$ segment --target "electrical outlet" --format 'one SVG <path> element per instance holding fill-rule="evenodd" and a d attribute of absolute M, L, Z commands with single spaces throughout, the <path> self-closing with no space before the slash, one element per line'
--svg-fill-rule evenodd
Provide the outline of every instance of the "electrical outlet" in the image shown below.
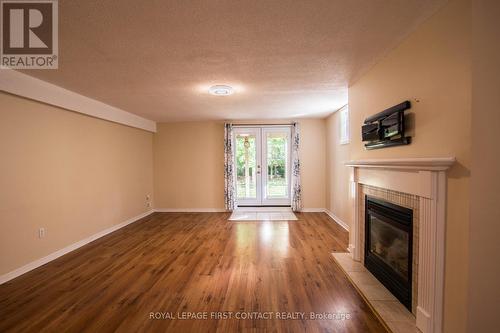
<path fill-rule="evenodd" d="M 151 203 L 149 201 L 147 204 L 148 209 L 149 208 L 151 207 Z"/>
<path fill-rule="evenodd" d="M 39 228 L 38 235 L 40 239 L 45 237 L 46 233 L 46 232 L 45 228 Z"/>
<path fill-rule="evenodd" d="M 150 201 L 151 198 L 149 194 L 147 195 L 146 196 L 146 201 Z"/>

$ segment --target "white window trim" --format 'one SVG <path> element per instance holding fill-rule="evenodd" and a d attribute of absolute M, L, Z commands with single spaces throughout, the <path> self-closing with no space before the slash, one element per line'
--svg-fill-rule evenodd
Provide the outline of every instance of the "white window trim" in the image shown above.
<path fill-rule="evenodd" d="M 348 105 L 343 106 L 338 112 L 340 112 L 339 131 L 340 138 L 339 139 L 340 145 L 349 144 L 350 142 L 350 118 L 349 109 Z M 346 121 L 347 123 L 345 127 L 345 132 L 344 134 L 343 128 L 344 117 L 346 117 L 345 123 Z"/>

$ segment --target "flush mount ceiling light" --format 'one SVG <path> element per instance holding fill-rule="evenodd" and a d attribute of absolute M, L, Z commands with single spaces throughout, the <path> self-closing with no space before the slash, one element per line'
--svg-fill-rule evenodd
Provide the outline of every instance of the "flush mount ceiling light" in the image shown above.
<path fill-rule="evenodd" d="M 226 85 L 214 85 L 209 88 L 209 92 L 211 95 L 222 96 L 226 96 L 231 95 L 234 93 L 234 89 L 230 86 Z"/>

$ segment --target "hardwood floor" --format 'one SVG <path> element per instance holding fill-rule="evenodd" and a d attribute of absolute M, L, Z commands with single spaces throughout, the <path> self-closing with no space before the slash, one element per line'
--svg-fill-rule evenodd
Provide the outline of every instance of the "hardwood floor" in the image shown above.
<path fill-rule="evenodd" d="M 109 332 L 113 331 L 134 332 L 386 332 L 383 327 L 332 259 L 331 251 L 346 251 L 348 234 L 323 213 L 297 213 L 298 221 L 260 222 L 240 222 L 228 221 L 229 213 L 156 213 L 85 246 L 50 263 L 0 286 L 0 332 Z M 310 312 L 331 314 L 338 319 L 315 320 L 310 318 Z M 209 319 L 179 319 L 179 315 L 205 314 Z M 211 319 L 220 311 L 227 311 L 224 315 L 233 319 Z M 277 318 L 277 311 L 286 316 L 296 315 L 296 319 L 286 320 Z M 261 317 L 268 318 L 238 319 L 246 315 L 259 316 L 255 312 L 260 312 Z M 342 313 L 349 315 L 348 319 L 338 320 Z M 304 313 L 304 319 L 294 312 Z"/>

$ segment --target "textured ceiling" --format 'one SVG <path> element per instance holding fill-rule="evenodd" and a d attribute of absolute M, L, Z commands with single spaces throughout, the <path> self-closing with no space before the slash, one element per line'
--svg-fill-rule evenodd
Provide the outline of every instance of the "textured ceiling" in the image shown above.
<path fill-rule="evenodd" d="M 249 119 L 311 117 L 324 116 L 347 103 L 347 85 L 357 78 L 428 16 L 437 10 L 445 1 L 437 0 L 201 0 L 158 1 L 122 0 L 77 1 L 59 0 L 59 70 L 24 70 L 28 74 L 128 111 L 156 121 L 170 121 L 216 119 Z M 235 95 L 227 97 L 210 96 L 206 92 L 209 86 L 217 83 L 233 85 L 237 91 Z"/>

